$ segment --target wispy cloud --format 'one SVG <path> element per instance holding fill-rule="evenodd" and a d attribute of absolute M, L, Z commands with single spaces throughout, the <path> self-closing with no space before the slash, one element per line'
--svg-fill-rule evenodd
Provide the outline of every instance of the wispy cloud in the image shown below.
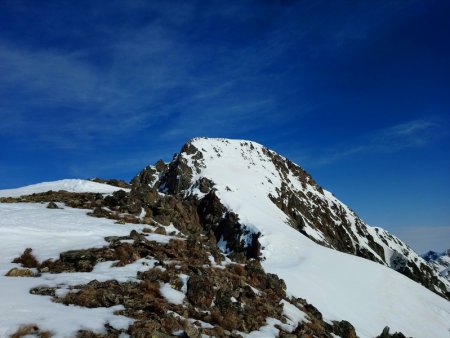
<path fill-rule="evenodd" d="M 435 140 L 441 132 L 438 124 L 432 121 L 422 120 L 415 120 L 390 127 L 375 133 L 371 138 L 371 144 L 367 147 L 376 151 L 389 152 L 394 152 L 405 148 L 425 146 Z"/>
<path fill-rule="evenodd" d="M 260 79 L 254 75 L 275 61 L 284 49 L 275 48 L 277 36 L 269 37 L 273 43 L 247 45 L 237 48 L 206 40 L 201 43 L 185 43 L 192 37 L 184 32 L 185 25 L 200 20 L 207 23 L 217 18 L 224 20 L 233 16 L 237 19 L 252 16 L 250 11 L 239 12 L 240 6 L 216 6 L 205 12 L 200 10 L 194 4 L 175 7 L 140 4 L 137 9 L 134 4 L 130 10 L 156 10 L 155 19 L 139 29 L 132 27 L 119 27 L 105 35 L 101 51 L 106 54 L 99 57 L 95 46 L 69 51 L 52 48 L 24 47 L 9 40 L 0 40 L 0 91 L 4 94 L 0 100 L 0 116 L 2 120 L 0 134 L 20 140 L 24 132 L 28 135 L 27 142 L 65 148 L 78 147 L 91 144 L 95 140 L 99 142 L 108 142 L 118 136 L 126 136 L 152 127 L 156 128 L 169 117 L 171 122 L 164 125 L 164 132 L 160 135 L 165 138 L 175 136 L 186 137 L 194 131 L 201 134 L 217 128 L 235 130 L 244 128 L 246 122 L 262 118 L 270 106 L 272 99 L 263 93 L 258 93 L 252 90 Z"/>
<path fill-rule="evenodd" d="M 0 33 L 0 128 L 0 135 L 17 142 L 26 142 L 29 146 L 69 148 L 93 147 L 147 132 L 152 133 L 153 138 L 182 140 L 195 135 L 238 135 L 270 126 L 287 116 L 277 110 L 287 91 L 301 101 L 300 89 L 309 85 L 298 79 L 287 75 L 302 63 L 295 59 L 307 58 L 357 39 L 365 39 L 378 20 L 355 28 L 351 19 L 341 23 L 334 14 L 334 6 L 328 13 L 335 35 L 324 30 L 322 21 L 317 20 L 321 5 L 301 2 L 266 2 L 256 5 L 251 0 L 231 4 L 218 1 L 208 2 L 178 2 L 174 3 L 139 1 L 128 2 L 113 1 L 107 6 L 91 6 L 83 14 L 87 28 L 79 24 L 68 27 L 64 15 L 71 18 L 73 14 L 68 7 L 50 21 L 61 22 L 45 32 L 52 38 L 65 40 L 59 44 L 43 43 L 34 44 L 8 38 Z M 362 145 L 333 151 L 327 155 L 329 161 L 374 148 L 374 140 L 365 140 Z M 397 136 L 385 134 L 385 145 L 394 143 Z M 301 104 L 308 104 L 308 98 L 304 98 L 305 103 L 300 103 L 296 116 L 301 116 Z M 21 8 L 19 13 L 26 13 L 28 8 Z M 298 20 L 297 15 L 302 14 L 303 20 Z M 315 44 L 307 43 L 313 37 Z M 66 40 L 75 39 L 73 45 Z M 65 33 L 58 34 L 58 27 Z M 287 84 L 286 79 L 296 82 Z M 33 37 L 40 42 L 40 37 Z"/>
<path fill-rule="evenodd" d="M 418 148 L 427 146 L 443 136 L 447 135 L 447 132 L 441 128 L 439 124 L 430 120 L 414 120 L 372 132 L 357 139 L 352 140 L 352 144 L 341 144 L 331 149 L 326 150 L 322 152 L 323 155 L 319 158 L 313 159 L 310 161 L 312 165 L 318 166 L 327 164 L 359 154 L 370 153 L 393 153 L 410 148 Z"/>

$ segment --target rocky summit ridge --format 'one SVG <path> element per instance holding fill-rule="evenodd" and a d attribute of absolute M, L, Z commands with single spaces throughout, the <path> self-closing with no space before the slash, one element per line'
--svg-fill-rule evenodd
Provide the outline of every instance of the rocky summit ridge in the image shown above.
<path fill-rule="evenodd" d="M 213 215 L 211 226 L 219 221 L 220 213 L 227 211 L 228 223 L 236 223 L 231 229 L 223 226 L 214 229 L 218 242 L 222 239 L 229 251 L 240 251 L 257 256 L 257 238 L 261 235 L 257 229 L 247 222 L 237 221 L 240 212 L 228 209 L 222 198 L 235 199 L 239 195 L 244 195 L 242 203 L 248 203 L 253 195 L 257 195 L 255 202 L 273 204 L 284 213 L 286 223 L 317 243 L 336 250 L 368 259 L 392 268 L 446 298 L 450 298 L 450 281 L 442 276 L 436 264 L 431 264 L 411 249 L 406 243 L 382 228 L 369 226 L 363 221 L 347 206 L 322 187 L 301 167 L 273 151 L 255 142 L 240 140 L 201 138 L 194 138 L 186 143 L 170 163 L 159 162 L 144 169 L 132 181 L 135 186 L 147 185 L 165 194 L 203 200 L 202 206 L 204 211 L 215 207 L 217 215 Z M 247 191 L 242 190 L 250 178 L 250 182 Z M 220 208 L 213 204 L 223 204 Z"/>

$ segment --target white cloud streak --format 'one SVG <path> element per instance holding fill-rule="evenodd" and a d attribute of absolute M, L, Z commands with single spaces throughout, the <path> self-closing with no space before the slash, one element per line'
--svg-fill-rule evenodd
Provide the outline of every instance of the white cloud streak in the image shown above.
<path fill-rule="evenodd" d="M 312 166 L 317 166 L 324 165 L 353 156 L 360 154 L 373 153 L 395 153 L 410 148 L 417 148 L 424 147 L 432 143 L 438 139 L 446 135 L 446 131 L 442 130 L 437 122 L 426 120 L 413 120 L 383 129 L 375 131 L 357 140 L 353 140 L 352 145 L 348 145 L 342 144 L 332 149 L 323 152 L 325 155 L 317 159 L 310 160 Z"/>

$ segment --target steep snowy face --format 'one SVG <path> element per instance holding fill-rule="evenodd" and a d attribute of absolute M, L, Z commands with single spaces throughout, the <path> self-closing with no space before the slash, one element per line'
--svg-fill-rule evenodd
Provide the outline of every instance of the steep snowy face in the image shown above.
<path fill-rule="evenodd" d="M 437 268 L 430 265 L 403 242 L 385 230 L 377 227 L 371 227 L 364 223 L 353 211 L 329 192 L 321 188 L 309 174 L 296 164 L 259 144 L 250 141 L 223 139 L 195 138 L 187 143 L 169 165 L 147 168 L 154 176 L 147 183 L 166 193 L 202 198 L 213 189 L 226 209 L 238 215 L 240 223 L 245 227 L 241 239 L 249 244 L 253 239 L 248 235 L 261 233 L 260 225 L 266 223 L 272 218 L 289 225 L 317 243 L 330 248 L 362 257 L 391 267 L 445 297 L 449 297 L 450 282 L 446 279 L 441 277 Z M 137 178 L 146 174 L 144 170 Z"/>

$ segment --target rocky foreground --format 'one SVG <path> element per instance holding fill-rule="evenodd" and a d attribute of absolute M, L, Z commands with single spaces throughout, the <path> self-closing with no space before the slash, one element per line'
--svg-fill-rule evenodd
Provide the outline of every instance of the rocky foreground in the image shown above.
<path fill-rule="evenodd" d="M 92 193 L 49 192 L 14 198 L 3 198 L 2 203 L 17 203 L 21 202 L 46 203 L 49 209 L 69 207 L 91 209 L 90 216 L 112 218 L 125 227 L 127 223 L 147 224 L 141 232 L 132 230 L 128 236 L 112 236 L 104 238 L 109 244 L 101 248 L 89 248 L 61 253 L 59 259 L 39 262 L 33 255 L 32 248 L 28 248 L 12 262 L 19 264 L 21 268 L 13 268 L 6 275 L 10 277 L 37 277 L 44 274 L 91 272 L 99 262 L 112 261 L 116 267 L 122 267 L 143 259 L 154 261 L 144 272 L 137 272 L 135 282 L 124 282 L 110 280 L 101 282 L 94 280 L 86 284 L 72 286 L 62 296 L 57 287 L 40 286 L 29 290 L 32 295 L 50 296 L 53 302 L 90 308 L 123 305 L 124 309 L 115 313 L 136 320 L 126 329 L 118 330 L 109 325 L 105 327 L 106 333 L 97 333 L 90 331 L 79 331 L 75 337 L 120 337 L 125 333 L 133 337 L 166 337 L 181 336 L 193 338 L 201 335 L 220 337 L 239 337 L 268 325 L 267 318 L 271 318 L 272 325 L 280 337 L 330 337 L 334 334 L 343 337 L 357 337 L 351 324 L 345 321 L 325 322 L 320 312 L 305 300 L 287 296 L 285 283 L 275 275 L 267 273 L 262 269 L 259 260 L 237 253 L 227 257 L 218 249 L 214 235 L 204 229 L 200 220 L 207 217 L 201 213 L 192 213 L 195 203 L 182 203 L 170 197 L 154 194 L 152 203 L 152 216 L 139 217 L 129 212 L 138 201 L 135 190 L 129 193 L 120 190 L 108 196 Z M 10 337 L 23 337 L 30 334 L 39 337 L 51 337 L 53 333 L 41 330 L 38 323 L 28 323 L 13 333 Z M 168 235 L 172 238 L 166 243 L 147 238 L 149 234 Z M 158 223 L 170 219 L 179 225 L 179 232 Z M 302 318 L 304 323 L 293 322 Z M 197 215 L 191 220 L 188 216 Z"/>
<path fill-rule="evenodd" d="M 123 337 L 124 333 L 132 337 L 185 337 L 194 338 L 206 336 L 217 337 L 242 337 L 251 332 L 257 332 L 268 325 L 268 317 L 275 333 L 281 337 L 331 337 L 335 335 L 345 338 L 357 337 L 353 326 L 345 320 L 325 322 L 319 310 L 304 299 L 289 297 L 286 293 L 285 283 L 275 275 L 265 272 L 258 259 L 257 248 L 252 252 L 235 251 L 226 256 L 218 249 L 214 232 L 210 230 L 213 215 L 205 210 L 220 208 L 212 195 L 211 200 L 200 202 L 194 200 L 182 202 L 171 196 L 159 195 L 150 190 L 145 193 L 138 188 L 127 192 L 120 190 L 108 196 L 96 193 L 77 193 L 62 191 L 52 191 L 13 198 L 1 198 L 1 203 L 46 203 L 48 209 L 73 208 L 90 209 L 89 216 L 113 219 L 125 227 L 131 223 L 148 225 L 140 232 L 132 230 L 128 236 L 108 236 L 104 238 L 109 244 L 101 248 L 91 248 L 62 252 L 57 260 L 47 260 L 40 262 L 34 257 L 32 248 L 26 248 L 22 255 L 12 260 L 21 268 L 13 268 L 5 275 L 9 277 L 38 277 L 44 274 L 91 272 L 99 262 L 113 261 L 115 267 L 122 267 L 143 259 L 154 261 L 144 272 L 136 272 L 136 281 L 122 282 L 115 280 L 100 281 L 94 280 L 86 284 L 70 286 L 69 290 L 61 295 L 58 291 L 59 287 L 40 286 L 29 290 L 32 295 L 50 296 L 53 302 L 90 308 L 123 305 L 124 309 L 115 313 L 136 320 L 128 328 L 119 330 L 109 325 L 105 326 L 105 334 L 82 330 L 76 333 L 77 338 L 102 338 Z M 19 328 L 11 337 L 52 337 L 52 332 L 41 330 L 38 323 L 28 323 Z M 151 216 L 136 215 L 136 204 L 151 206 Z M 166 243 L 149 239 L 148 234 L 168 235 L 172 238 Z M 399 333 L 390 335 L 386 329 L 382 337 L 405 337 Z M 163 224 L 172 223 L 179 224 L 176 230 Z M 266 336 L 263 329 L 257 336 Z"/>

